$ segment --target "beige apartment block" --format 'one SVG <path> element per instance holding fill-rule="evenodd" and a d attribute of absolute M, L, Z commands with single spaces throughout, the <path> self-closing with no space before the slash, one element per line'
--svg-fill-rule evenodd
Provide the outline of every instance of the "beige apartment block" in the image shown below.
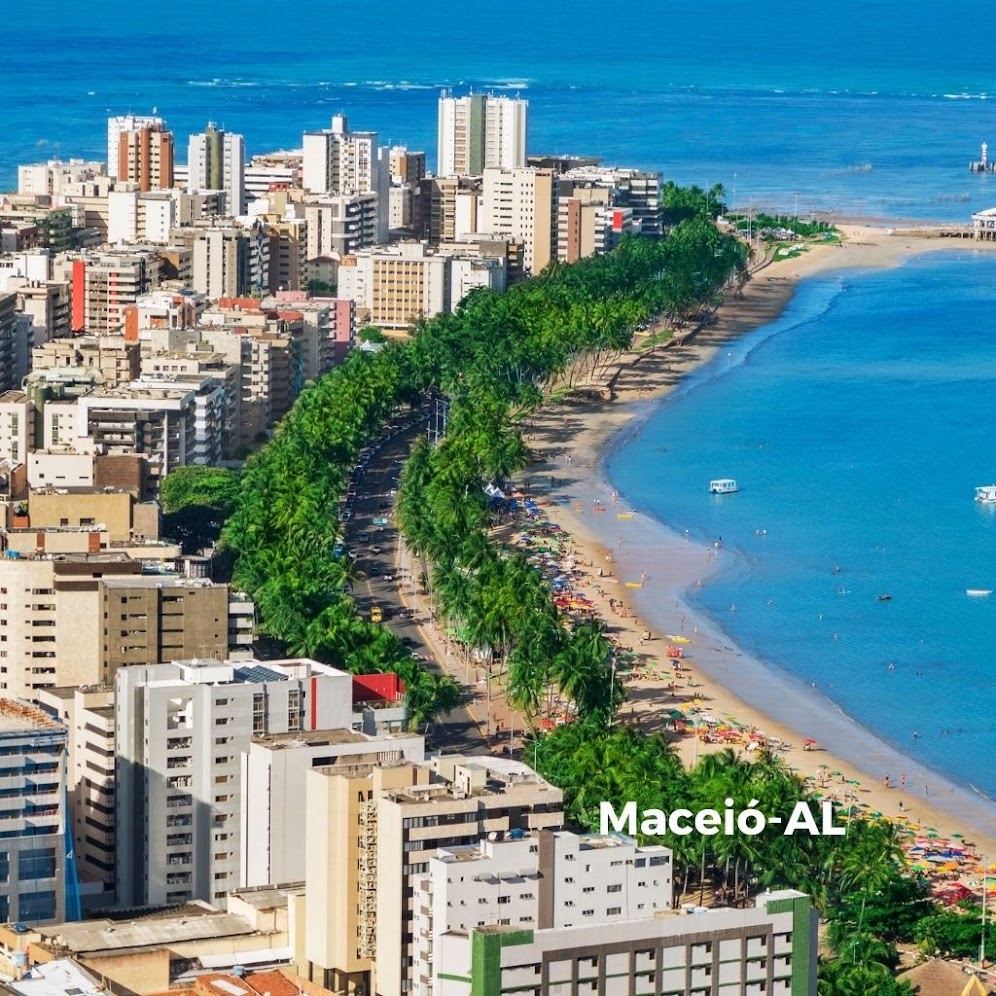
<path fill-rule="evenodd" d="M 81 369 L 99 374 L 101 383 L 106 386 L 116 386 L 127 383 L 137 378 L 140 372 L 140 350 L 138 342 L 128 342 L 116 336 L 79 336 L 68 339 L 54 339 L 32 349 L 33 369 L 37 371 L 52 369 Z"/>
<path fill-rule="evenodd" d="M 524 243 L 524 262 L 527 273 L 535 275 L 541 272 L 556 254 L 556 220 L 554 190 L 555 175 L 554 170 L 522 167 L 511 169 L 487 168 L 483 174 L 482 209 L 478 231 L 495 235 L 508 236 Z"/>
<path fill-rule="evenodd" d="M 490 833 L 560 827 L 563 821 L 563 794 L 522 764 L 498 758 L 435 757 L 429 766 L 359 766 L 345 773 L 334 768 L 315 768 L 307 775 L 307 955 L 311 979 L 338 991 L 376 993 L 380 996 L 397 996 L 410 990 L 413 959 L 413 896 L 415 883 L 428 869 L 428 863 L 440 847 L 476 841 Z"/>
<path fill-rule="evenodd" d="M 29 515 L 31 527 L 40 530 L 60 528 L 80 529 L 100 527 L 107 531 L 112 542 L 125 542 L 132 539 L 132 513 L 134 498 L 128 491 L 88 488 L 50 488 L 32 491 L 29 500 Z"/>
<path fill-rule="evenodd" d="M 31 699 L 41 688 L 98 683 L 105 678 L 99 665 L 103 622 L 97 609 L 97 593 L 101 580 L 118 575 L 134 576 L 141 573 L 141 564 L 119 554 L 43 554 L 31 556 L 0 559 L 0 643 L 0 689 L 7 695 Z"/>

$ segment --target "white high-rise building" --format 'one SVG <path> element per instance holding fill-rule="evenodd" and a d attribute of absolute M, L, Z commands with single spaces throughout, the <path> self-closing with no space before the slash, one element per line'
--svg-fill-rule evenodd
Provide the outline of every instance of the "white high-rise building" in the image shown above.
<path fill-rule="evenodd" d="M 635 840 L 618 835 L 579 835 L 566 831 L 540 831 L 536 836 L 514 831 L 476 843 L 439 849 L 429 861 L 426 875 L 415 882 L 414 894 L 412 994 L 429 996 L 440 991 L 439 971 L 448 971 L 433 953 L 441 948 L 444 935 L 495 925 L 537 929 L 562 928 L 637 920 L 649 920 L 673 907 L 672 852 L 661 846 L 639 847 Z"/>
<path fill-rule="evenodd" d="M 240 877 L 242 760 L 254 735 L 350 728 L 352 720 L 352 675 L 307 659 L 232 664 L 200 659 L 168 664 L 122 668 L 116 674 L 116 738 L 118 761 L 116 784 L 117 896 L 120 905 L 163 905 L 198 899 L 216 902 L 237 886 Z"/>
<path fill-rule="evenodd" d="M 388 148 L 380 147 L 378 132 L 349 132 L 346 116 L 337 115 L 332 118 L 332 127 L 321 131 L 304 133 L 303 141 L 302 183 L 305 189 L 315 194 L 350 195 L 373 193 L 377 195 L 377 242 L 382 243 L 388 240 L 389 226 L 390 155 Z"/>
<path fill-rule="evenodd" d="M 474 95 L 458 98 L 443 90 L 438 106 L 438 155 L 436 172 L 438 176 L 479 175 L 488 167 L 516 168 L 526 165 L 527 112 L 528 100 L 506 96 Z"/>
<path fill-rule="evenodd" d="M 209 122 L 204 132 L 190 136 L 188 147 L 188 163 L 187 190 L 193 194 L 206 190 L 224 190 L 228 196 L 226 208 L 229 215 L 236 216 L 242 215 L 245 210 L 245 145 L 243 136 L 219 130 L 213 122 Z"/>
<path fill-rule="evenodd" d="M 124 133 L 137 131 L 141 129 L 154 127 L 165 128 L 165 123 L 161 117 L 128 114 L 108 118 L 107 127 L 107 147 L 108 151 L 107 170 L 109 177 L 118 178 L 119 174 L 119 144 L 120 136 Z"/>

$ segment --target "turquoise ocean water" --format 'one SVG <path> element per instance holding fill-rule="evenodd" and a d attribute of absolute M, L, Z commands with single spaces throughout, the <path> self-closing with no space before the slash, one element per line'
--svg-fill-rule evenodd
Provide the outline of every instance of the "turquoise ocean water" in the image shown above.
<path fill-rule="evenodd" d="M 166 15 L 122 0 L 52 1 L 42 18 L 36 4 L 8 3 L 0 23 L 0 190 L 15 186 L 17 163 L 59 156 L 104 157 L 107 115 L 158 110 L 174 130 L 183 162 L 187 136 L 211 120 L 245 135 L 249 154 L 300 145 L 300 134 L 345 111 L 354 127 L 435 155 L 436 99 L 440 87 L 519 93 L 530 100 L 530 151 L 598 154 L 610 162 L 653 168 L 682 183 L 723 183 L 736 205 L 928 220 L 966 220 L 972 211 L 996 204 L 996 177 L 967 172 L 983 140 L 996 145 L 996 76 L 984 46 L 996 26 L 996 11 L 983 5 L 896 0 L 848 0 L 817 6 L 779 1 L 752 5 L 722 0 L 704 6 L 659 0 L 615 8 L 584 0 L 563 7 L 508 0 L 499 7 L 448 0 L 347 5 L 321 0 L 296 0 L 281 7 L 255 0 L 175 0 Z M 611 460 L 610 472 L 627 497 L 673 525 L 736 552 L 734 568 L 701 591 L 701 606 L 740 644 L 816 687 L 864 724 L 927 763 L 996 796 L 994 598 L 969 600 L 965 588 L 996 586 L 996 516 L 971 501 L 974 485 L 996 482 L 995 430 L 988 403 L 996 370 L 996 336 L 991 319 L 996 261 L 960 254 L 949 259 L 914 261 L 899 271 L 808 281 L 781 322 L 734 345 Z M 705 480 L 727 474 L 742 480 L 744 492 L 718 503 L 703 494 Z"/>
<path fill-rule="evenodd" d="M 733 564 L 690 597 L 739 647 L 795 675 L 911 758 L 996 797 L 996 597 L 970 597 L 966 589 L 996 589 L 996 510 L 974 501 L 974 486 L 996 482 L 996 422 L 987 415 L 996 379 L 996 333 L 992 321 L 996 258 L 982 252 L 956 252 L 922 257 L 892 271 L 842 272 L 804 282 L 782 319 L 724 348 L 713 363 L 697 372 L 607 463 L 609 478 L 628 502 L 695 538 L 731 551 Z M 709 479 L 735 477 L 742 491 L 716 498 L 706 493 Z"/>

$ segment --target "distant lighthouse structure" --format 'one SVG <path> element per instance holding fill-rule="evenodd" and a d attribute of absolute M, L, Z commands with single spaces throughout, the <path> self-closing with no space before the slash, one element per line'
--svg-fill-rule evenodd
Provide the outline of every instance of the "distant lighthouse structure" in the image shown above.
<path fill-rule="evenodd" d="M 969 167 L 970 171 L 975 172 L 993 172 L 993 166 L 988 163 L 988 144 L 984 141 L 981 146 L 981 160 L 974 162 L 970 162 Z"/>

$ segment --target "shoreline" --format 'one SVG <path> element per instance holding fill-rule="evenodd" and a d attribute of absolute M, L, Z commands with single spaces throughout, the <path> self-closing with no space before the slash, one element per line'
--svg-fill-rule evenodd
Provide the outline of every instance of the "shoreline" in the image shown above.
<path fill-rule="evenodd" d="M 777 261 L 757 271 L 742 297 L 722 304 L 712 325 L 640 354 L 626 353 L 612 375 L 612 401 L 577 402 L 544 409 L 532 419 L 530 443 L 535 458 L 529 473 L 556 478 L 559 486 L 547 490 L 547 515 L 570 534 L 583 562 L 617 577 L 592 577 L 597 608 L 618 640 L 651 657 L 662 658 L 668 633 L 690 638 L 687 663 L 677 682 L 669 675 L 631 681 L 621 716 L 646 730 L 669 729 L 663 712 L 696 704 L 719 717 L 730 717 L 796 746 L 782 756 L 829 792 L 859 780 L 857 794 L 870 810 L 940 831 L 945 837 L 966 829 L 983 854 L 996 855 L 996 808 L 992 800 L 915 760 L 851 718 L 832 700 L 783 669 L 739 648 L 716 622 L 688 604 L 687 591 L 735 563 L 732 553 L 712 551 L 616 498 L 604 462 L 665 402 L 677 386 L 715 357 L 721 345 L 778 320 L 793 297 L 798 281 L 827 271 L 889 268 L 925 252 L 987 250 L 981 243 L 890 233 L 878 227 L 847 225 L 840 228 L 848 241 L 841 245 L 816 245 L 799 257 Z M 675 741 L 686 764 L 721 745 L 704 744 L 696 735 Z M 817 740 L 819 749 L 805 753 L 799 748 L 807 736 Z M 882 772 L 891 772 L 893 787 L 886 789 Z M 825 772 L 840 771 L 839 783 Z M 605 510 L 595 515 L 597 501 Z M 653 638 L 643 647 L 648 630 Z"/>

